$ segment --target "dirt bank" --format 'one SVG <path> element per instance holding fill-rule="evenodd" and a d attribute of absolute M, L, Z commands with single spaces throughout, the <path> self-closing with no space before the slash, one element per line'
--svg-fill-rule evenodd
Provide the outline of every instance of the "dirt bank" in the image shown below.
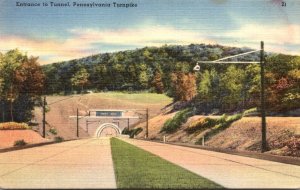
<path fill-rule="evenodd" d="M 245 117 L 233 123 L 232 123 L 230 127 L 212 137 L 207 142 L 206 140 L 205 145 L 218 148 L 252 151 L 260 151 L 261 137 L 261 121 L 260 117 Z M 267 117 L 267 136 L 268 144 L 270 149 L 269 153 L 280 155 L 293 156 L 300 157 L 300 117 Z M 174 113 L 166 115 L 160 115 L 154 118 L 149 121 L 149 138 L 152 139 L 162 140 L 164 135 L 166 135 L 168 142 L 181 142 L 194 144 L 202 141 L 199 141 L 208 130 L 198 133 L 189 134 L 184 131 L 191 122 L 199 118 L 208 116 L 197 115 L 188 119 L 188 121 L 178 130 L 173 134 L 159 133 L 159 132 L 165 121 L 169 118 L 173 117 Z M 138 138 L 143 138 L 145 129 L 140 135 L 139 133 Z M 140 127 L 144 127 L 145 124 L 141 124 Z"/>
<path fill-rule="evenodd" d="M 26 143 L 31 144 L 46 142 L 48 142 L 48 140 L 43 138 L 36 132 L 32 130 L 0 130 L 0 148 L 14 147 L 13 146 L 15 142 L 16 141 L 21 140 L 23 139 Z"/>

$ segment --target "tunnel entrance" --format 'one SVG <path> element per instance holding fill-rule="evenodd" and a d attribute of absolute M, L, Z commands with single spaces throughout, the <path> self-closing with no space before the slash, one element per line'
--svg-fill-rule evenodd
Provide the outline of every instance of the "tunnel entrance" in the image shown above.
<path fill-rule="evenodd" d="M 100 125 L 98 129 L 97 128 L 95 136 L 98 137 L 108 137 L 106 136 L 114 137 L 120 134 L 121 134 L 121 132 L 120 128 L 116 125 L 112 123 L 105 123 L 101 125 Z"/>

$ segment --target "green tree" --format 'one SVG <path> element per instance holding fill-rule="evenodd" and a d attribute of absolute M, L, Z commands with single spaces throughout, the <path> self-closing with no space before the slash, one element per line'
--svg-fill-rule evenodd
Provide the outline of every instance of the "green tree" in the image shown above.
<path fill-rule="evenodd" d="M 244 96 L 245 102 L 247 102 L 247 103 L 246 107 L 248 108 L 252 107 L 256 107 L 260 105 L 260 90 L 261 92 L 260 85 L 261 81 L 260 72 L 260 65 L 258 64 L 249 64 L 245 69 L 245 74 L 244 91 L 245 89 Z"/>
<path fill-rule="evenodd" d="M 17 87 L 19 92 L 26 93 L 30 94 L 31 97 L 37 97 L 41 95 L 43 91 L 44 87 L 44 84 L 45 76 L 38 62 L 38 57 L 30 57 L 29 59 L 25 59 L 21 65 L 18 70 L 15 71 L 15 83 Z"/>
<path fill-rule="evenodd" d="M 106 64 L 97 64 L 97 65 L 92 68 L 94 68 L 93 71 L 93 86 L 97 88 L 98 90 L 107 88 L 107 86 L 110 82 L 110 76 L 108 74 L 108 70 Z"/>
<path fill-rule="evenodd" d="M 81 87 L 81 91 L 83 91 L 84 85 L 85 85 L 89 82 L 88 81 L 89 74 L 85 68 L 82 68 L 76 72 L 71 79 L 72 85 L 79 87 Z"/>
<path fill-rule="evenodd" d="M 211 69 L 213 70 L 205 70 L 203 74 L 200 77 L 200 81 L 198 87 L 198 98 L 202 103 L 205 107 L 207 109 L 217 108 L 219 105 L 220 95 L 219 82 L 220 80 L 219 75 L 215 69 Z"/>
<path fill-rule="evenodd" d="M 37 62 L 37 58 L 33 57 L 29 58 L 17 50 L 12 50 L 1 56 L 0 61 L 0 73 L 2 84 L 1 92 L 1 97 L 0 101 L 5 108 L 3 115 L 7 115 L 3 120 L 20 121 L 26 121 L 30 120 L 32 115 L 31 111 L 33 110 L 35 100 L 38 100 L 42 91 L 44 84 L 44 75 L 41 68 Z M 4 114 L 8 112 L 10 114 Z"/>
<path fill-rule="evenodd" d="M 151 52 L 147 49 L 146 48 L 143 52 L 143 57 L 144 57 L 146 61 L 152 61 L 153 59 L 151 55 Z"/>
<path fill-rule="evenodd" d="M 189 73 L 190 71 L 190 63 L 184 62 L 176 62 L 175 67 L 175 71 L 178 72 Z"/>
<path fill-rule="evenodd" d="M 149 78 L 150 78 L 147 71 L 148 67 L 147 64 L 143 63 L 139 64 L 139 69 L 138 80 L 139 86 L 143 89 L 144 89 L 148 88 Z"/>
<path fill-rule="evenodd" d="M 0 76 L 2 76 L 3 85 L 2 90 L 2 97 L 3 101 L 9 102 L 10 116 L 11 121 L 15 120 L 14 119 L 13 108 L 13 103 L 16 99 L 17 98 L 19 93 L 17 85 L 17 80 L 15 77 L 15 73 L 22 63 L 26 57 L 17 49 L 13 50 L 11 50 L 7 52 L 4 56 L 1 56 L 1 60 L 0 64 L 1 64 Z"/>
<path fill-rule="evenodd" d="M 29 58 L 24 60 L 20 67 L 16 70 L 15 75 L 16 80 L 15 83 L 17 87 L 19 93 L 18 97 L 15 101 L 14 104 L 14 108 L 19 111 L 15 115 L 15 117 L 17 121 L 29 121 L 30 118 L 31 120 L 32 114 L 32 109 L 33 111 L 35 105 L 35 101 L 39 101 L 44 89 L 44 84 L 45 76 L 38 62 L 38 57 L 31 57 Z"/>
<path fill-rule="evenodd" d="M 223 103 L 223 109 L 226 110 L 232 110 L 237 108 L 242 101 L 242 97 L 243 83 L 245 79 L 245 74 L 243 70 L 238 68 L 235 68 L 237 67 L 232 65 L 227 68 L 225 73 L 221 75 L 220 85 L 222 90 L 224 94 Z"/>

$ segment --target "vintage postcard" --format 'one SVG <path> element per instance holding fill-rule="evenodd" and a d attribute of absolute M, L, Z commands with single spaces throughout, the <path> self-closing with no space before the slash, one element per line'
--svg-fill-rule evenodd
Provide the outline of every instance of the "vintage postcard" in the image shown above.
<path fill-rule="evenodd" d="M 0 189 L 215 189 L 219 188 L 236 189 L 251 189 L 300 188 L 300 0 L 76 0 L 0 0 Z"/>

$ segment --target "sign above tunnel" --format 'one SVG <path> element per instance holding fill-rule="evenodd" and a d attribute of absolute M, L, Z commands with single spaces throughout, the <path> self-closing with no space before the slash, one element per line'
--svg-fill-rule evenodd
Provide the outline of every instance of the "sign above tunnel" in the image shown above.
<path fill-rule="evenodd" d="M 101 117 L 122 117 L 122 111 L 96 111 L 96 116 Z"/>

